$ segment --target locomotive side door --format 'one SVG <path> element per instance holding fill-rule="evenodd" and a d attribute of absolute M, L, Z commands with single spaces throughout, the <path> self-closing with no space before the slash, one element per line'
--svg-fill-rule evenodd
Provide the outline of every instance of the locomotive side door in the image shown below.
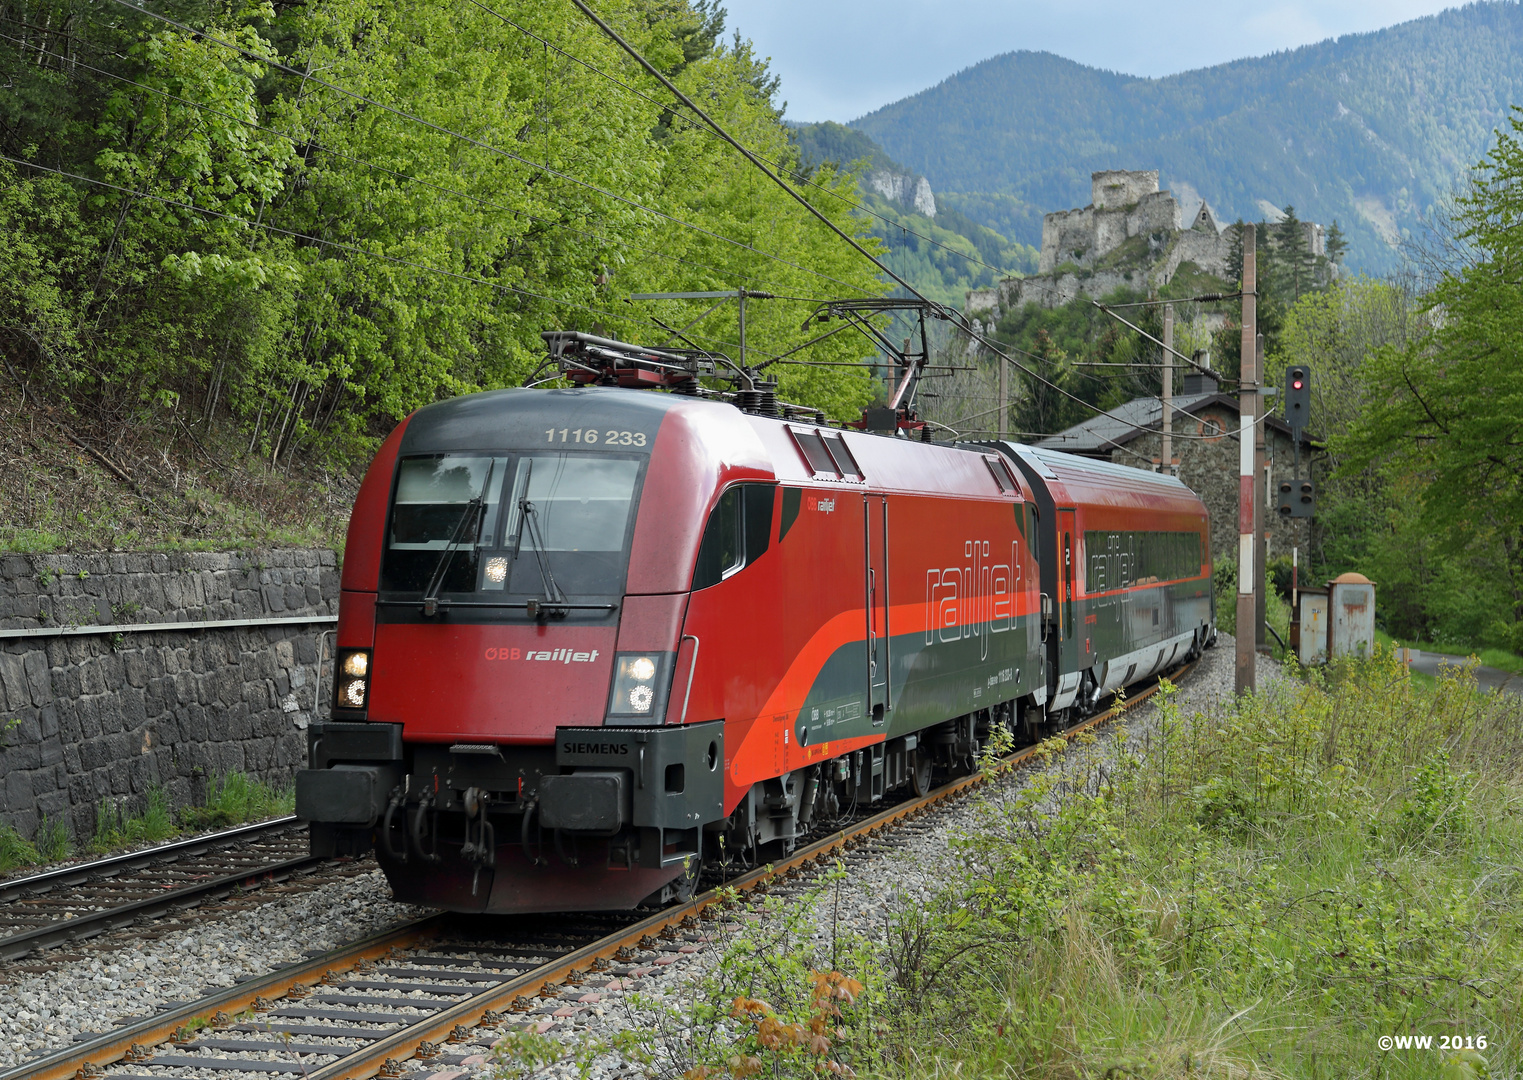
<path fill-rule="evenodd" d="M 884 724 L 886 712 L 892 708 L 889 678 L 891 658 L 889 615 L 889 590 L 887 536 L 887 501 L 884 495 L 866 494 L 864 498 L 864 518 L 866 645 L 868 704 L 874 727 Z"/>

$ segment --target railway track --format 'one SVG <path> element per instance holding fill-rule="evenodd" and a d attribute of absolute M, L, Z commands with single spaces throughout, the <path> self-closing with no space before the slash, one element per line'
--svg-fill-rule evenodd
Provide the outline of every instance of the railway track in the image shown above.
<path fill-rule="evenodd" d="M 0 882 L 0 961 L 17 960 L 145 920 L 159 919 L 244 890 L 308 873 L 325 861 L 308 855 L 307 828 L 294 817 L 287 817 Z"/>
<path fill-rule="evenodd" d="M 689 902 L 643 918 L 622 914 L 489 918 L 439 914 L 397 926 L 359 941 L 121 1026 L 111 1033 L 75 1035 L 76 1043 L 0 1074 L 0 1080 L 165 1080 L 182 1077 L 301 1077 L 305 1080 L 420 1079 L 440 1070 L 484 1064 L 502 1033 L 529 1020 L 572 1015 L 596 1002 L 602 992 L 666 966 L 708 941 L 705 924 L 718 916 L 724 897 L 712 889 Z M 910 799 L 798 850 L 783 860 L 731 879 L 726 886 L 747 894 L 794 876 L 983 784 L 988 777 L 978 774 L 953 780 L 919 798 Z M 1062 733 L 1068 740 L 1110 721 L 1155 693 L 1156 686 Z M 1041 751 L 1033 745 L 1005 758 L 999 772 L 1016 769 Z"/>

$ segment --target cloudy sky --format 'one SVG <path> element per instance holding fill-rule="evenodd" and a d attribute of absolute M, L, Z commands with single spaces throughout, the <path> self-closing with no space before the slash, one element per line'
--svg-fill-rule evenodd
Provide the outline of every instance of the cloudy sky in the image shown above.
<path fill-rule="evenodd" d="M 723 0 L 731 27 L 752 40 L 780 76 L 789 119 L 847 121 L 933 84 L 990 56 L 1022 49 L 1049 51 L 1081 63 L 1135 75 L 1158 76 L 1295 47 L 1342 34 L 1374 30 L 1457 5 L 1441 0 L 1271 0 L 1261 3 L 1116 0 Z"/>

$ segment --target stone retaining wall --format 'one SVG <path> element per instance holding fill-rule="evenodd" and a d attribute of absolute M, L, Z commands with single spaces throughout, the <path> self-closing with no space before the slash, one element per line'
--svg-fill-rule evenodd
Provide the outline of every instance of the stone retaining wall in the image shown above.
<path fill-rule="evenodd" d="M 273 784 L 287 785 L 305 756 L 305 729 L 313 714 L 321 636 L 332 624 L 316 624 L 0 640 L 0 822 L 32 838 L 43 821 L 66 821 L 76 844 L 94 835 L 98 806 L 110 800 L 130 813 L 140 812 L 152 787 L 165 789 L 177 805 L 200 803 L 213 779 L 239 771 Z M 339 582 L 335 553 L 329 550 L 275 550 L 246 553 L 190 553 L 0 556 L 0 629 L 202 621 L 337 614 Z"/>

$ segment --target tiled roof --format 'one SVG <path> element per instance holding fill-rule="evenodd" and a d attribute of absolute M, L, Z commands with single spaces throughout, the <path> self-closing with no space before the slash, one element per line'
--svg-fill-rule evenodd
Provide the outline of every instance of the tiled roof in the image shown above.
<path fill-rule="evenodd" d="M 1158 398 L 1138 398 L 1035 443 L 1038 447 L 1075 453 L 1105 452 L 1117 446 L 1124 445 L 1140 435 L 1161 428 L 1162 404 Z M 1236 410 L 1238 406 L 1235 399 L 1216 392 L 1174 396 L 1173 405 L 1175 413 L 1191 413 L 1214 401 Z"/>

